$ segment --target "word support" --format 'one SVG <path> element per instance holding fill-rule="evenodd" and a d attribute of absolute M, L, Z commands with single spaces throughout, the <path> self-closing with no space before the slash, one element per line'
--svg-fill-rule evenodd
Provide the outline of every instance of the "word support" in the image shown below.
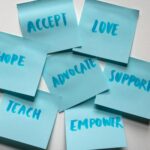
<path fill-rule="evenodd" d="M 41 109 L 34 108 L 30 106 L 31 107 L 28 107 L 20 103 L 16 102 L 12 100 L 9 100 L 9 103 L 6 109 L 6 111 L 10 113 L 19 115 L 22 116 L 20 115 L 27 117 L 27 118 L 31 118 L 36 120 L 40 120 L 39 119 L 41 115 L 41 111 L 42 113 Z"/>

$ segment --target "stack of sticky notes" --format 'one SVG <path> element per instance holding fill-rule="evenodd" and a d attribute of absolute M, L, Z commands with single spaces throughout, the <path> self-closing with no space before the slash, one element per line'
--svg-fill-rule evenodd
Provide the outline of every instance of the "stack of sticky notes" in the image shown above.
<path fill-rule="evenodd" d="M 65 118 L 66 146 L 67 150 L 85 150 L 122 148 L 127 146 L 123 120 L 121 115 L 126 116 L 132 119 L 136 118 L 150 120 L 150 93 L 150 63 L 130 57 L 136 29 L 139 12 L 138 10 L 115 5 L 95 0 L 85 0 L 81 19 L 78 25 L 72 0 L 38 0 L 17 5 L 20 26 L 23 37 L 20 37 L 0 32 L 0 90 L 2 94 L 0 96 L 0 142 L 17 147 L 27 149 L 47 149 L 48 145 L 54 126 L 57 113 L 65 111 Z M 42 76 L 47 85 L 49 92 L 39 91 L 39 86 Z M 99 61 L 105 61 L 103 70 Z"/>

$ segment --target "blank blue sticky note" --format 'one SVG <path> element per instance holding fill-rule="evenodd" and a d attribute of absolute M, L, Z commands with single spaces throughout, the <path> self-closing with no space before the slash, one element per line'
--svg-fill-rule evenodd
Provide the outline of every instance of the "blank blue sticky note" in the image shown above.
<path fill-rule="evenodd" d="M 3 90 L 11 92 L 17 93 L 28 96 L 34 97 L 36 93 L 42 73 L 46 58 L 46 53 L 44 53 L 45 49 L 43 45 L 23 38 L 1 32 L 0 35 L 0 85 L 0 89 Z"/>
<path fill-rule="evenodd" d="M 87 150 L 102 149 L 115 148 L 119 148 L 126 147 L 126 140 L 124 131 L 124 127 L 122 119 L 122 117 L 114 114 L 99 110 L 94 107 L 94 98 L 76 107 L 69 109 L 65 111 L 65 116 L 66 134 L 66 138 L 67 150 Z"/>
<path fill-rule="evenodd" d="M 61 104 L 60 111 L 62 111 L 80 103 L 108 89 L 105 79 L 99 66 L 99 62 L 95 60 L 90 58 L 78 55 L 75 55 L 70 52 L 64 53 L 59 53 L 53 54 L 47 57 L 47 59 L 45 67 L 43 74 L 43 76 L 51 93 L 58 95 L 62 97 L 62 99 L 60 102 Z"/>
<path fill-rule="evenodd" d="M 104 73 L 106 76 L 109 85 L 110 91 L 99 95 L 96 98 L 96 99 L 95 103 L 98 105 L 125 113 L 131 115 L 147 119 L 150 119 L 150 108 L 149 110 L 150 102 L 150 63 L 140 60 L 132 58 L 131 57 L 129 63 L 128 67 L 124 67 L 117 65 L 110 64 L 106 64 L 106 69 L 105 67 Z"/>
<path fill-rule="evenodd" d="M 95 0 L 85 0 L 85 5 L 84 5 L 80 23 L 79 27 L 80 41 L 81 48 L 74 48 L 74 51 L 104 59 L 121 63 L 127 64 L 130 54 L 132 47 L 132 45 L 134 38 L 136 28 L 139 12 L 138 10 L 131 9 L 123 7 L 118 6 L 111 4 Z"/>
<path fill-rule="evenodd" d="M 78 43 L 78 28 L 77 21 L 73 4 L 73 1 L 65 0 L 46 0 L 42 1 L 34 1 L 17 5 L 18 9 L 20 25 L 23 36 L 36 41 L 39 42 L 44 43 L 47 48 L 47 53 L 49 53 L 68 49 L 80 46 Z"/>
<path fill-rule="evenodd" d="M 30 102 L 25 99 L 23 99 L 9 95 L 5 94 L 3 94 L 0 100 L 0 138 L 8 139 L 6 140 L 8 141 L 14 141 L 27 145 L 43 149 L 46 149 L 51 135 L 54 124 L 58 109 L 58 105 L 59 98 L 53 95 L 49 95 L 49 94 L 44 92 L 38 91 L 36 96 L 34 102 Z"/>

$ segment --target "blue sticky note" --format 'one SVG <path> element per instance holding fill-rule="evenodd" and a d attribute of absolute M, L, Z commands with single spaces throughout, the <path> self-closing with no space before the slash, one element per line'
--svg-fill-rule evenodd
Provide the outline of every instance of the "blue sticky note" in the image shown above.
<path fill-rule="evenodd" d="M 46 53 L 42 52 L 46 50 L 42 47 L 42 45 L 26 39 L 12 35 L 0 32 L 0 83 L 0 89 L 3 90 L 20 94 L 33 97 L 35 96 L 39 83 L 43 69 L 45 63 L 46 57 Z"/>
<path fill-rule="evenodd" d="M 132 47 L 132 45 L 135 33 L 138 18 L 139 12 L 138 10 L 131 9 L 123 7 L 118 6 L 111 4 L 95 0 L 85 0 L 85 4 L 83 8 L 83 11 L 79 27 L 80 32 L 80 44 L 83 48 L 74 48 L 74 51 L 104 59 L 121 63 L 126 64 L 128 63 L 128 61 Z"/>
<path fill-rule="evenodd" d="M 60 102 L 60 111 L 62 111 L 80 103 L 104 91 L 108 89 L 106 82 L 98 63 L 96 60 L 86 57 L 72 54 L 71 52 L 66 52 L 68 53 L 61 53 L 53 54 L 47 57 L 47 59 L 44 71 L 43 76 L 51 93 L 58 95 L 62 97 L 62 99 Z"/>
<path fill-rule="evenodd" d="M 150 108 L 149 110 L 150 102 L 150 62 L 146 62 L 138 59 L 130 58 L 129 64 L 128 67 L 123 67 L 118 65 L 108 64 L 107 64 L 105 69 L 104 72 L 108 81 L 110 91 L 102 94 L 98 95 L 95 102 L 98 105 L 115 110 L 119 112 L 121 112 L 137 117 L 146 119 L 150 119 Z"/>
<path fill-rule="evenodd" d="M 114 114 L 99 110 L 94 107 L 94 98 L 78 106 L 65 111 L 65 118 L 66 134 L 66 138 L 67 150 L 89 150 L 102 149 L 115 148 L 119 148 L 126 147 L 126 140 L 124 131 L 124 127 L 122 117 Z"/>
<path fill-rule="evenodd" d="M 60 51 L 80 46 L 78 42 L 78 28 L 76 16 L 74 8 L 73 1 L 71 0 L 43 0 L 41 1 L 34 1 L 21 4 L 17 4 L 18 9 L 20 25 L 23 36 L 37 41 L 38 42 L 40 42 L 44 43 L 47 47 L 47 53 L 56 52 L 56 51 Z"/>
<path fill-rule="evenodd" d="M 4 93 L 0 99 L 0 138 L 9 141 L 16 141 L 17 143 L 21 143 L 25 145 L 26 146 L 30 146 L 43 149 L 46 149 L 51 135 L 58 109 L 58 105 L 59 97 L 57 97 L 41 91 L 38 91 L 34 102 L 30 102 L 25 99 L 23 99 L 13 96 Z"/>

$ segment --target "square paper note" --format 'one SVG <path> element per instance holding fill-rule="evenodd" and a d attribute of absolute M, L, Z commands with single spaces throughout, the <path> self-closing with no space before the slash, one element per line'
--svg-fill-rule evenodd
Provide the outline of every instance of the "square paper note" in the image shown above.
<path fill-rule="evenodd" d="M 37 41 L 37 42 L 41 42 L 46 44 L 47 46 L 47 53 L 59 51 L 68 49 L 80 46 L 77 39 L 78 31 L 77 21 L 72 0 L 37 0 L 39 1 L 34 1 L 26 3 L 20 4 L 18 6 L 20 24 L 23 36 Z"/>
<path fill-rule="evenodd" d="M 28 40 L 24 38 L 19 37 L 0 32 L 0 83 L 0 89 L 3 90 L 16 93 L 22 94 L 28 96 L 34 97 L 36 93 L 44 66 L 46 58 L 46 53 L 43 53 L 44 48 L 40 45 L 37 43 Z"/>
<path fill-rule="evenodd" d="M 57 113 L 58 108 L 57 104 L 58 98 L 54 96 L 44 92 L 39 91 L 36 96 L 34 102 L 30 102 L 24 99 L 19 98 L 9 95 L 6 94 L 2 95 L 0 102 L 0 139 L 2 139 L 9 143 L 11 143 L 11 141 L 24 144 L 26 146 L 30 146 L 43 149 L 46 149 L 49 141 L 54 124 Z"/>
<path fill-rule="evenodd" d="M 133 41 L 135 33 L 137 21 L 139 13 L 137 10 L 122 7 L 111 4 L 106 3 L 95 0 L 85 0 L 85 2 L 79 28 L 80 28 L 80 44 L 83 48 L 75 48 L 74 51 L 90 55 L 108 60 L 115 61 L 121 63 L 127 64 L 132 46 Z"/>
<path fill-rule="evenodd" d="M 150 63 L 139 60 L 132 58 L 131 58 L 129 62 L 129 63 L 128 67 L 123 67 L 116 65 L 111 64 L 107 64 L 105 69 L 104 72 L 106 76 L 109 83 L 110 91 L 99 95 L 97 97 L 95 103 L 103 107 L 108 108 L 131 115 L 147 119 L 150 119 L 150 68 Z"/>
<path fill-rule="evenodd" d="M 73 106 L 78 104 L 96 95 L 108 89 L 106 82 L 99 66 L 99 62 L 93 59 L 73 54 L 69 52 L 70 53 L 59 53 L 48 56 L 45 67 L 43 75 L 46 82 L 50 91 L 51 92 L 62 97 L 60 109 L 60 111 L 62 111 Z"/>
<path fill-rule="evenodd" d="M 91 150 L 100 149 L 117 148 L 126 147 L 126 142 L 123 122 L 121 117 L 110 113 L 98 110 L 94 107 L 94 99 L 91 100 L 86 102 L 78 106 L 73 108 L 66 111 L 65 112 L 66 133 L 66 136 L 67 150 Z"/>

